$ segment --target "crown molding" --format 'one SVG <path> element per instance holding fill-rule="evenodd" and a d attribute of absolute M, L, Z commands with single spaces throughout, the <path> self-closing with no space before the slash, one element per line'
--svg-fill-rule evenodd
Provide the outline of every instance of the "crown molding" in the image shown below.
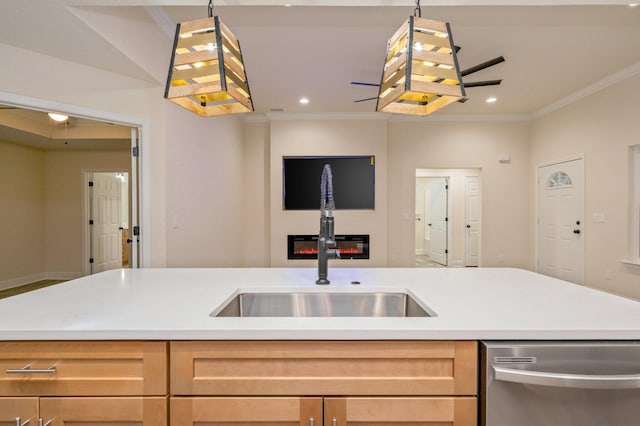
<path fill-rule="evenodd" d="M 552 103 L 529 115 L 531 120 L 536 120 L 550 113 L 558 110 L 599 92 L 611 86 L 626 80 L 640 74 L 640 62 L 636 62 L 636 63 L 592 84 Z"/>

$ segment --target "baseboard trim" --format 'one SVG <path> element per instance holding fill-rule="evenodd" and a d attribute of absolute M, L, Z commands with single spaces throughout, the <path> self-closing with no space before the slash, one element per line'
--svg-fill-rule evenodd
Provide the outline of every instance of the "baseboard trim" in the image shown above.
<path fill-rule="evenodd" d="M 47 272 L 49 273 L 45 273 L 45 278 L 43 279 L 52 280 L 70 280 L 82 277 L 85 275 L 81 272 Z"/>
<path fill-rule="evenodd" d="M 41 273 L 27 275 L 6 280 L 0 281 L 0 290 L 4 290 L 44 280 L 69 280 L 81 277 L 85 274 L 78 272 L 43 272 Z"/>

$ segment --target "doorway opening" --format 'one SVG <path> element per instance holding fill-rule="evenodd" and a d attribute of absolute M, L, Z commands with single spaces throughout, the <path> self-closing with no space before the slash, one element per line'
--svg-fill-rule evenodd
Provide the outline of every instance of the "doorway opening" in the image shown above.
<path fill-rule="evenodd" d="M 149 210 L 142 205 L 149 202 L 149 196 L 142 197 L 141 173 L 149 170 L 147 158 L 138 156 L 143 137 L 142 128 L 148 123 L 116 114 L 0 92 L 0 112 L 3 118 L 0 130 L 5 136 L 0 143 L 1 158 L 4 162 L 1 169 L 21 172 L 19 177 L 10 175 L 12 192 L 2 194 L 7 204 L 16 207 L 1 214 L 15 224 L 13 233 L 22 237 L 10 239 L 14 245 L 2 262 L 0 270 L 0 289 L 14 289 L 22 286 L 48 284 L 77 278 L 89 273 L 84 254 L 88 249 L 85 236 L 84 170 L 104 171 L 127 170 L 129 185 L 129 229 L 137 229 L 138 235 L 130 247 L 128 267 L 136 268 L 150 261 L 148 252 L 142 253 L 142 240 L 150 236 L 140 232 L 143 215 L 148 222 Z M 47 114 L 48 110 L 63 113 L 69 117 L 64 125 L 53 124 Z M 31 194 L 24 203 L 24 194 Z"/>
<path fill-rule="evenodd" d="M 131 195 L 129 173 L 125 171 L 86 171 L 84 176 L 85 186 L 84 202 L 86 215 L 85 222 L 85 274 L 92 274 L 112 269 L 125 268 L 131 267 L 131 233 L 130 226 L 132 214 L 131 207 Z"/>
<path fill-rule="evenodd" d="M 415 267 L 475 267 L 480 265 L 480 240 L 481 218 L 480 169 L 416 169 L 415 192 Z"/>

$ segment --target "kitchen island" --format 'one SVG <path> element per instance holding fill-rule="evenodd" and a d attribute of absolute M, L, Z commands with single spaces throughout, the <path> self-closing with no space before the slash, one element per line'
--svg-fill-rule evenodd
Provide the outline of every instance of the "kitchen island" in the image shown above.
<path fill-rule="evenodd" d="M 508 268 L 439 269 L 330 269 L 328 286 L 315 285 L 316 269 L 268 269 L 124 269 L 105 272 L 32 292 L 0 300 L 0 422 L 23 425 L 26 420 L 59 426 L 75 422 L 152 426 L 219 425 L 280 425 L 341 426 L 355 424 L 397 425 L 402 423 L 474 426 L 482 423 L 486 413 L 478 410 L 482 376 L 479 361 L 479 340 L 578 341 L 640 341 L 640 303 L 523 270 Z M 294 293 L 407 293 L 432 316 L 402 317 L 221 317 L 212 315 L 241 292 Z"/>
<path fill-rule="evenodd" d="M 313 269 L 257 269 L 133 269 L 113 270 L 5 299 L 0 300 L 0 340 L 141 340 L 153 339 L 174 340 L 194 339 L 215 340 L 269 340 L 276 339 L 337 340 L 366 339 L 387 340 L 480 339 L 617 340 L 640 339 L 640 302 L 519 269 L 505 268 L 362 269 L 333 268 L 329 271 L 331 284 L 327 286 L 316 286 L 317 271 Z M 416 318 L 329 317 L 257 318 L 210 317 L 214 310 L 234 295 L 239 289 L 289 291 L 300 289 L 307 291 L 387 291 L 407 290 L 437 315 L 432 317 Z"/>

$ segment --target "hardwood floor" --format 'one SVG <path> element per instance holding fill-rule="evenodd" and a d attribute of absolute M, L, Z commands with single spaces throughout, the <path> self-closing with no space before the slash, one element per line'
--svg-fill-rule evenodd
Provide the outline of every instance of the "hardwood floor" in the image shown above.
<path fill-rule="evenodd" d="M 45 280 L 23 285 L 3 290 L 0 290 L 0 299 L 9 297 L 31 291 L 46 287 L 64 282 L 66 280 Z"/>
<path fill-rule="evenodd" d="M 437 263 L 430 260 L 429 256 L 425 255 L 420 255 L 416 254 L 416 267 L 419 268 L 441 268 L 446 266 Z"/>

